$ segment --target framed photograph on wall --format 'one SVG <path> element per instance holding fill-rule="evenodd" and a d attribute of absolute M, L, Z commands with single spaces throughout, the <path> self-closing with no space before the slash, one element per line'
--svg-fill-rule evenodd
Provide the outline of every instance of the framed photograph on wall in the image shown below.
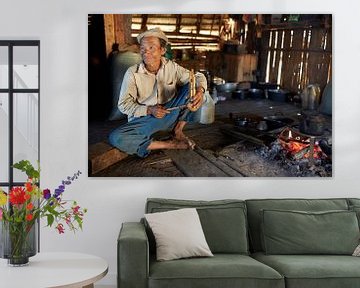
<path fill-rule="evenodd" d="M 89 14 L 88 19 L 88 114 L 89 176 L 94 177 L 332 177 L 332 15 L 328 14 Z"/>

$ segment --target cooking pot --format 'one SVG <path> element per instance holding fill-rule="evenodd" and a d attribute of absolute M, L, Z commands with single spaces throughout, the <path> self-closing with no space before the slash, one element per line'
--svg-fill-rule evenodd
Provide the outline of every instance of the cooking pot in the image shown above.
<path fill-rule="evenodd" d="M 232 92 L 232 98 L 237 99 L 238 99 L 242 100 L 246 98 L 247 90 L 248 89 L 239 89 Z"/>
<path fill-rule="evenodd" d="M 264 98 L 264 91 L 262 89 L 252 88 L 248 90 L 248 92 L 249 98 L 254 99 L 259 99 Z"/>
<path fill-rule="evenodd" d="M 271 100 L 278 102 L 283 102 L 287 101 L 287 97 L 289 93 L 288 91 L 281 89 L 269 89 L 268 92 L 268 99 Z"/>
<path fill-rule="evenodd" d="M 239 117 L 235 118 L 235 125 L 239 127 L 246 127 L 249 123 L 250 119 L 246 117 Z"/>
<path fill-rule="evenodd" d="M 289 125 L 293 124 L 294 120 L 294 119 L 283 116 L 273 115 L 269 116 L 265 116 L 264 118 L 265 120 L 269 120 L 279 122 L 281 122 L 287 125 Z"/>
<path fill-rule="evenodd" d="M 219 84 L 215 86 L 218 93 L 219 92 L 232 92 L 236 90 L 237 88 L 238 83 L 236 82 L 226 82 L 228 83 L 220 84 Z"/>
<path fill-rule="evenodd" d="M 215 86 L 222 84 L 224 84 L 226 81 L 224 79 L 214 76 L 212 79 L 212 84 Z"/>
<path fill-rule="evenodd" d="M 275 83 L 263 82 L 258 82 L 256 87 L 254 88 L 265 89 L 263 90 L 268 89 L 275 89 L 273 90 L 279 89 L 280 86 L 279 85 Z"/>
<path fill-rule="evenodd" d="M 319 145 L 321 149 L 327 156 L 331 157 L 332 153 L 332 146 L 330 142 L 329 144 L 329 141 L 325 139 L 321 139 L 320 141 L 319 139 Z"/>
<path fill-rule="evenodd" d="M 259 122 L 259 121 L 263 120 L 262 117 L 259 116 L 254 114 L 241 114 L 229 113 L 229 118 L 234 121 L 235 126 L 240 127 L 252 128 L 256 128 L 256 126 Z"/>

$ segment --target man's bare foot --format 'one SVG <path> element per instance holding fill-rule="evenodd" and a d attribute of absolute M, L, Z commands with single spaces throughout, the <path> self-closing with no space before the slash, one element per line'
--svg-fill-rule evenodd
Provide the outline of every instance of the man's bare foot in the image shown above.
<path fill-rule="evenodd" d="M 176 139 L 178 141 L 182 142 L 187 143 L 187 144 L 192 151 L 195 148 L 196 144 L 193 140 L 186 136 L 186 135 L 182 133 L 180 134 L 175 135 L 174 139 Z"/>
<path fill-rule="evenodd" d="M 184 141 L 180 141 L 176 139 L 170 139 L 172 140 L 162 141 L 154 141 L 149 145 L 147 149 L 149 150 L 166 149 L 181 149 L 183 150 L 188 149 L 192 149 L 190 145 L 186 142 Z"/>
<path fill-rule="evenodd" d="M 186 122 L 184 121 L 179 121 L 175 127 L 173 131 L 174 135 L 174 139 L 175 139 L 182 142 L 187 143 L 187 144 L 192 150 L 195 148 L 196 144 L 194 141 L 189 138 L 183 133 L 183 129 L 186 124 Z"/>

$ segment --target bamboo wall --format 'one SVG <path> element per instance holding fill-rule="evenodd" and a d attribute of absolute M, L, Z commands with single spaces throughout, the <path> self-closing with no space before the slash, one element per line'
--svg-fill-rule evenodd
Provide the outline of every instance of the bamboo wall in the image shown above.
<path fill-rule="evenodd" d="M 291 91 L 296 92 L 302 91 L 308 84 L 319 84 L 322 90 L 331 79 L 332 67 L 332 37 L 331 28 L 306 28 L 286 29 L 275 29 L 263 31 L 262 38 L 262 49 L 260 53 L 260 60 L 261 80 L 265 82 L 278 83 L 284 88 Z"/>

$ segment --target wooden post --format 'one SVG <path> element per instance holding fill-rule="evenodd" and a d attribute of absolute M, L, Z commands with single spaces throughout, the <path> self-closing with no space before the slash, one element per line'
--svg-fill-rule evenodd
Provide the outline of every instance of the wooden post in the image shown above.
<path fill-rule="evenodd" d="M 115 42 L 115 35 L 114 31 L 115 31 L 114 15 L 112 14 L 105 14 L 104 17 L 104 27 L 105 37 L 106 51 L 106 55 L 108 56 L 112 50 L 112 46 Z"/>
<path fill-rule="evenodd" d="M 131 29 L 132 18 L 132 14 L 116 14 L 115 16 L 114 14 L 115 22 L 115 39 L 117 43 L 122 44 L 132 44 Z"/>
<path fill-rule="evenodd" d="M 118 43 L 119 45 L 124 44 L 132 44 L 131 29 L 132 18 L 132 14 L 104 14 L 104 27 L 106 46 L 106 56 L 112 51 L 112 47 L 114 43 Z"/>

